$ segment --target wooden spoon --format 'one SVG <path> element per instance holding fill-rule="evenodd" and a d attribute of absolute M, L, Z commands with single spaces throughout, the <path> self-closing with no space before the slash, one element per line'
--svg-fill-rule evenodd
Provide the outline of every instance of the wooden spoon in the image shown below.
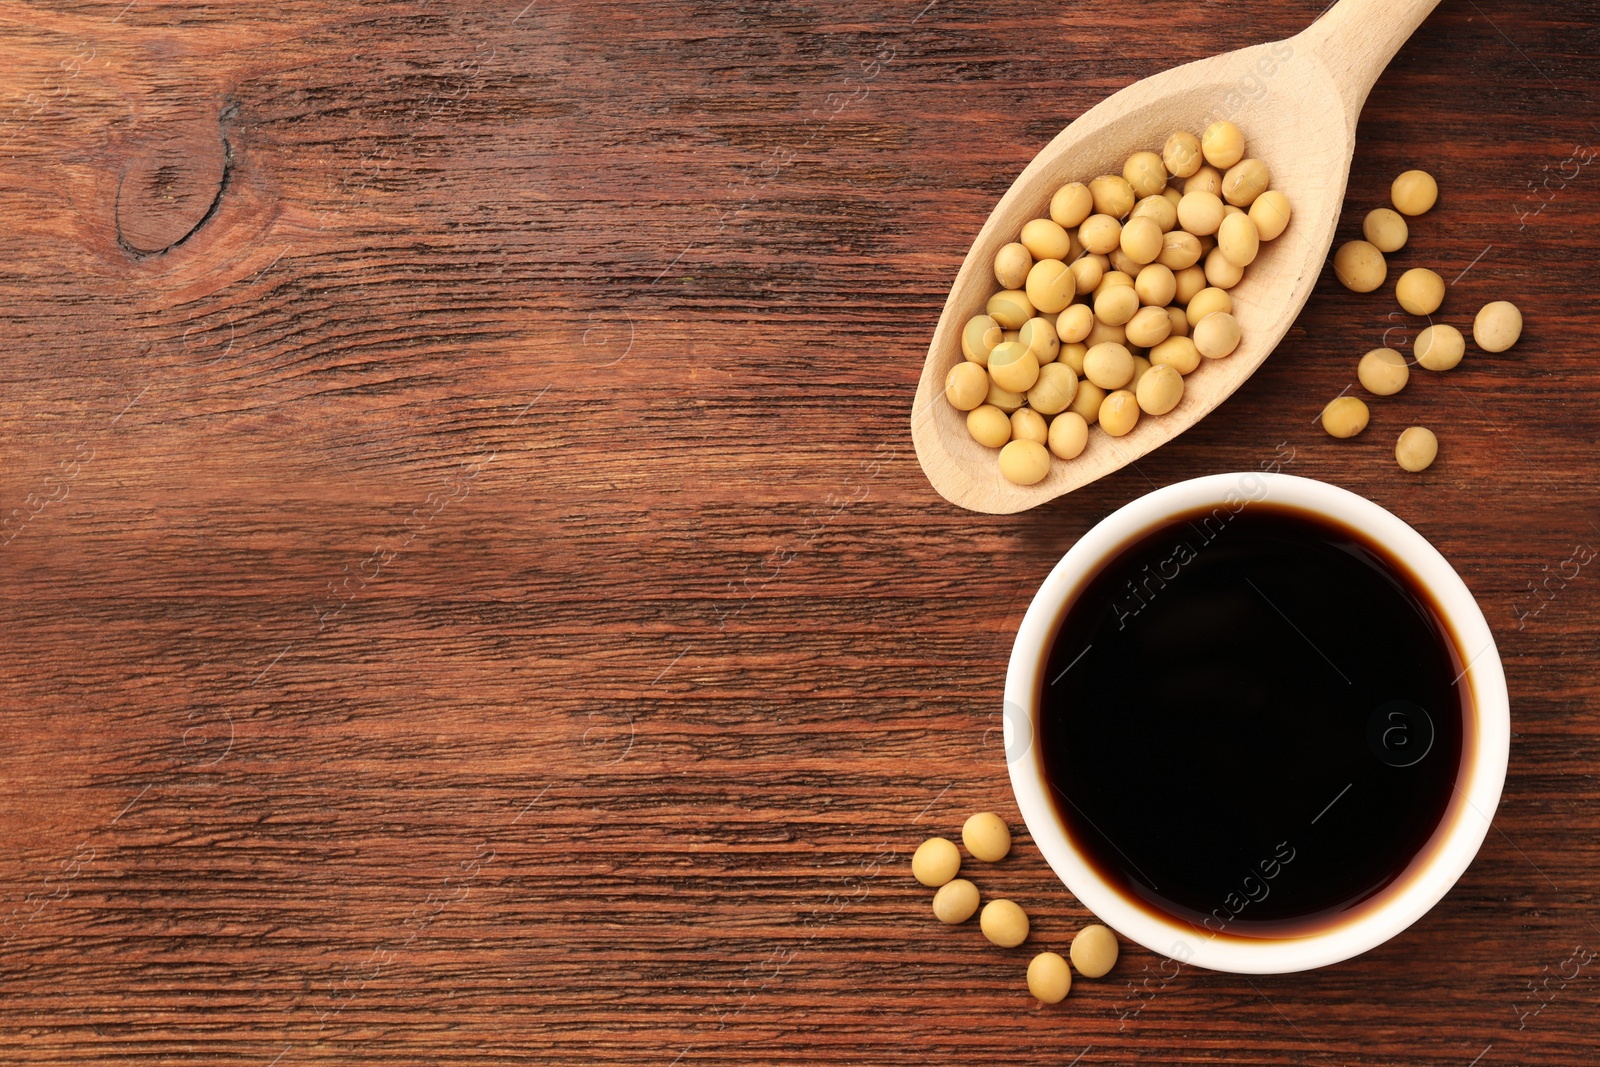
<path fill-rule="evenodd" d="M 1075 120 L 1032 160 L 990 214 L 960 269 L 935 331 L 918 389 L 912 419 L 913 440 L 922 466 L 934 488 L 954 504 L 983 513 L 1012 513 L 1036 506 L 1119 469 L 1186 430 L 1237 389 L 1273 350 L 1307 300 L 1326 258 L 1344 196 L 1360 109 L 1381 71 L 1439 0 L 1342 0 L 1307 30 L 1284 41 L 1249 47 L 1165 71 L 1122 89 Z M 1222 117 L 1237 123 L 1246 136 L 1246 154 L 1267 163 L 1272 188 L 1283 190 L 1291 204 L 1291 221 L 1282 236 L 1261 245 L 1261 252 L 1231 293 L 1244 338 L 1231 356 L 1205 362 L 1185 379 L 1185 395 L 1176 409 L 1160 417 L 1144 416 L 1132 432 L 1116 439 L 1092 427 L 1088 448 L 1071 462 L 1052 459 L 1050 475 L 1034 486 L 1018 486 L 1002 478 L 995 451 L 972 441 L 961 413 L 942 397 L 947 371 L 962 359 L 960 330 L 999 287 L 991 270 L 995 255 L 1031 219 L 1048 216 L 1049 199 L 1062 184 L 1122 172 L 1123 162 L 1135 150 L 1159 150 L 1171 132 L 1184 129 L 1197 134 Z"/>

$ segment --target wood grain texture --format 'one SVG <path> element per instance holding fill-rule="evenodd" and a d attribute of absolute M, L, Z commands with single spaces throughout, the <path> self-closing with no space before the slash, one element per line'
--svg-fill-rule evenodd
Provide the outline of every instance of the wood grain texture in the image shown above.
<path fill-rule="evenodd" d="M 1375 403 L 1368 432 L 1336 443 L 1313 425 L 1365 350 L 1415 330 L 1384 289 L 1358 298 L 1325 275 L 1274 359 L 1182 440 L 1059 502 L 1010 518 L 979 517 L 941 502 L 920 472 L 904 430 L 924 349 L 960 259 L 996 199 L 1043 143 L 1098 99 L 1160 68 L 1299 30 L 1321 4 L 780 3 L 165 3 L 1 3 L 0 156 L 0 628 L 0 1062 L 35 1065 L 911 1063 L 1593 1065 L 1600 1040 L 1600 965 L 1566 962 L 1600 947 L 1600 758 L 1594 628 L 1600 569 L 1568 563 L 1600 547 L 1600 395 L 1593 364 L 1599 6 L 1445 1 L 1377 83 L 1361 121 L 1341 240 L 1403 168 L 1429 166 L 1444 192 L 1395 265 L 1430 265 L 1453 283 L 1441 317 L 1462 326 L 1485 300 L 1514 298 L 1527 314 L 1522 343 Z M 1359 959 L 1310 974 L 1253 979 L 1172 968 L 1140 949 L 1048 1011 L 1022 989 L 1029 953 L 1063 946 L 1085 918 L 1018 829 L 1014 856 L 974 880 L 1029 907 L 1035 936 L 1014 951 L 935 923 L 906 863 L 917 841 L 985 808 L 1014 819 L 997 727 L 1008 644 L 1030 596 L 1054 561 L 1098 518 L 1155 485 L 1271 461 L 1367 494 L 1425 532 L 1480 597 L 1507 666 L 1515 728 L 1507 793 L 1483 852 L 1446 901 L 1401 937 Z M 1418 478 L 1393 466 L 1393 436 L 1414 422 L 1439 432 L 1441 460 Z"/>

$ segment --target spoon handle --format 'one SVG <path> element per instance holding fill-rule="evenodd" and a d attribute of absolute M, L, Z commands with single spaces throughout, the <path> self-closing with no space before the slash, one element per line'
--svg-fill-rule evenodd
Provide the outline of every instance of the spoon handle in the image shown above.
<path fill-rule="evenodd" d="M 1365 100 L 1380 74 L 1400 48 L 1440 0 L 1341 0 L 1334 7 L 1293 40 L 1302 43 L 1323 62 L 1338 87 L 1350 125 L 1353 129 Z"/>

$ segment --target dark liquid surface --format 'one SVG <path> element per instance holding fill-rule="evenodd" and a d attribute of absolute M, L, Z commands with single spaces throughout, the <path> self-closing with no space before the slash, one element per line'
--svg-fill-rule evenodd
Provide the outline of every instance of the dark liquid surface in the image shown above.
<path fill-rule="evenodd" d="M 1043 680 L 1039 743 L 1053 802 L 1075 841 L 1103 877 L 1135 901 L 1213 931 L 1261 936 L 1307 932 L 1332 923 L 1394 881 L 1427 844 L 1446 812 L 1459 771 L 1471 702 L 1453 641 L 1415 580 L 1361 535 L 1297 510 L 1250 503 L 1235 513 L 1224 507 L 1165 525 L 1129 544 L 1079 595 L 1057 632 Z"/>

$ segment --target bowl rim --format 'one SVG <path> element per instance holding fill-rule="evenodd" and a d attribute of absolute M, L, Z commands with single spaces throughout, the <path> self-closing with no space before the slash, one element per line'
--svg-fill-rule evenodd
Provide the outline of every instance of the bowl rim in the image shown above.
<path fill-rule="evenodd" d="M 1032 837 L 1056 874 L 1085 907 L 1124 937 L 1182 963 L 1234 973 L 1285 973 L 1330 965 L 1368 951 L 1404 931 L 1443 898 L 1469 866 L 1485 838 L 1502 791 L 1508 765 L 1510 733 L 1509 699 L 1501 659 L 1482 609 L 1454 568 L 1419 532 L 1379 504 L 1339 486 L 1299 476 L 1262 471 L 1239 471 L 1205 476 L 1174 483 L 1137 498 L 1094 524 L 1055 565 L 1030 603 L 1015 639 L 1006 677 L 1004 723 L 1009 776 L 1018 807 Z M 1474 732 L 1469 764 L 1457 786 L 1458 811 L 1446 814 L 1446 832 L 1416 870 L 1391 896 L 1349 921 L 1316 933 L 1275 938 L 1206 935 L 1185 921 L 1146 912 L 1106 883 L 1078 854 L 1050 799 L 1031 742 L 1038 735 L 1036 683 L 1064 605 L 1108 558 L 1140 533 L 1175 515 L 1206 507 L 1237 503 L 1271 502 L 1316 513 L 1353 527 L 1384 546 L 1425 586 L 1456 640 L 1474 700 Z"/>

